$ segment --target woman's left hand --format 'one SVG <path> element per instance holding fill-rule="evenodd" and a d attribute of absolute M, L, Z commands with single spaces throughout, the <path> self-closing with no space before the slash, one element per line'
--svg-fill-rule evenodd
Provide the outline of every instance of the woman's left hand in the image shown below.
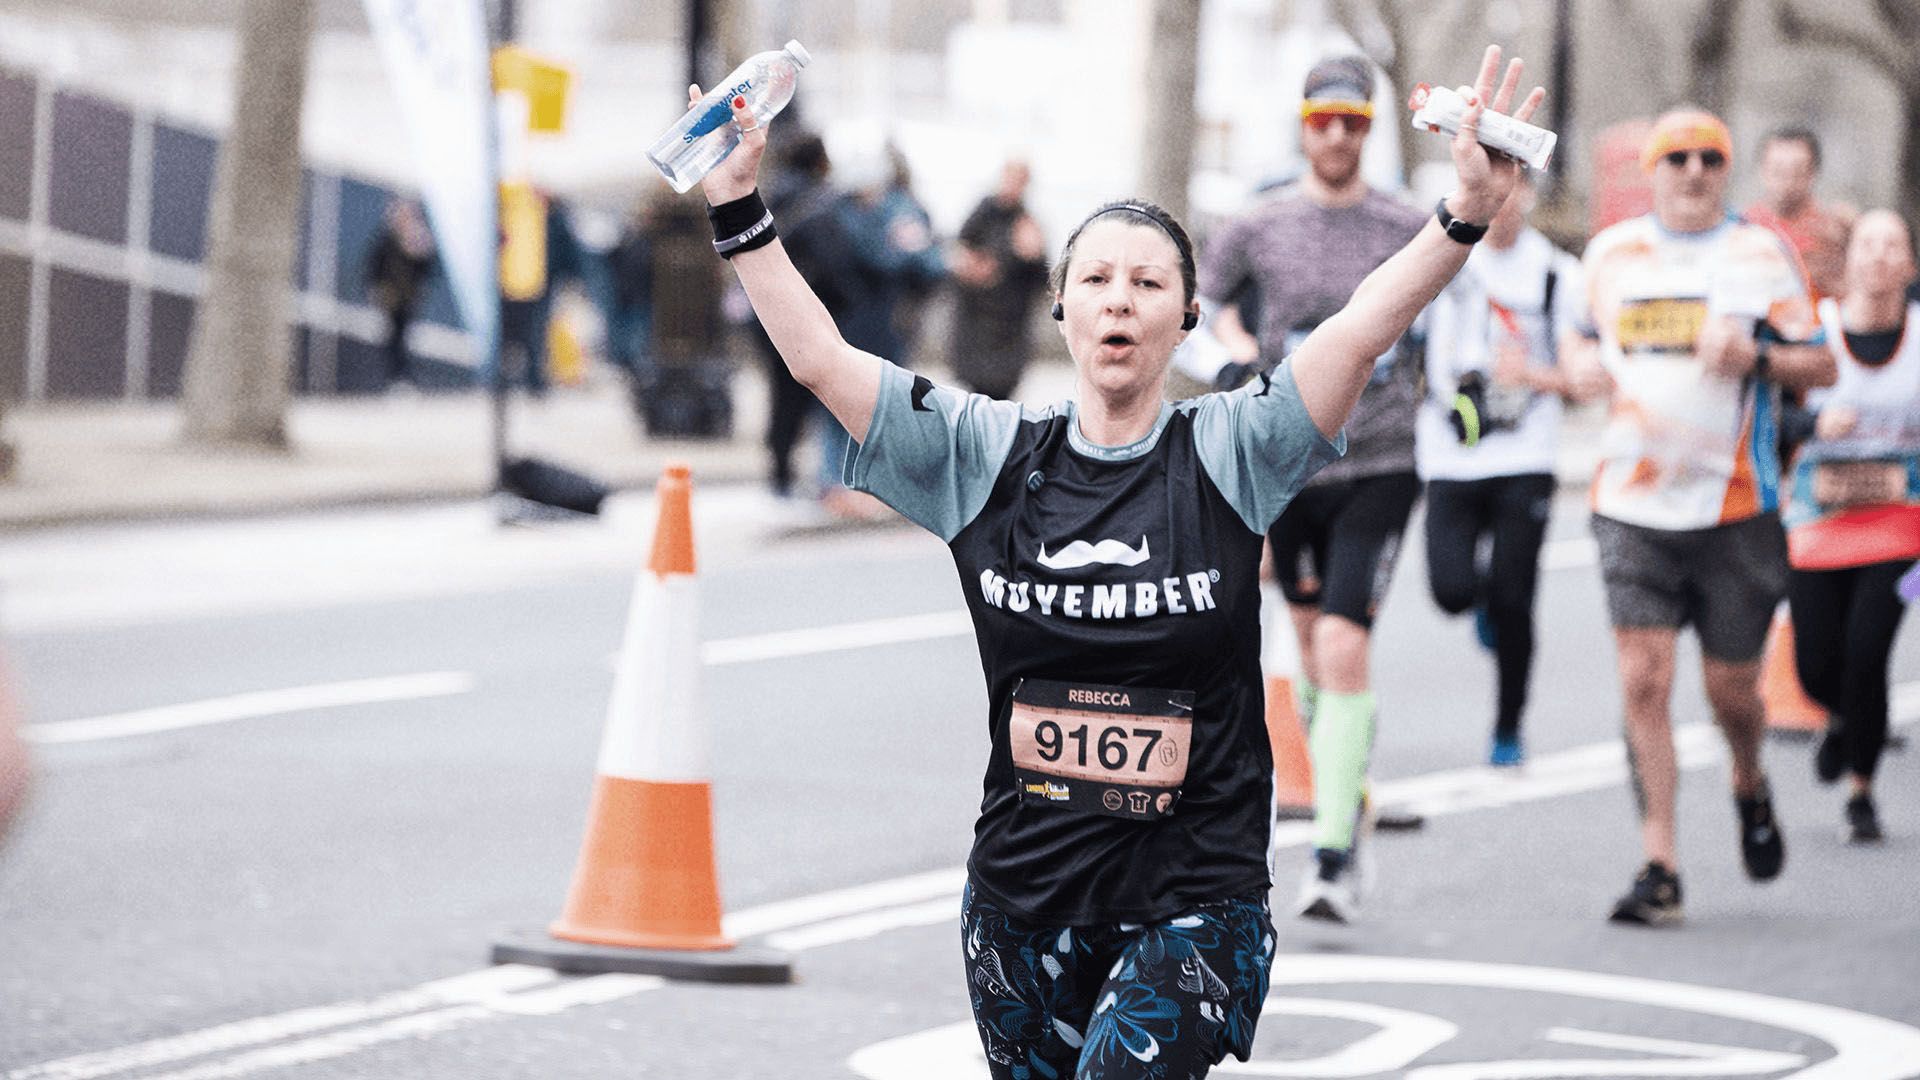
<path fill-rule="evenodd" d="M 1496 91 L 1495 80 L 1500 68 L 1501 49 L 1496 45 L 1487 47 L 1474 87 L 1459 90 L 1470 104 L 1450 147 L 1461 187 L 1449 200 L 1454 216 L 1473 225 L 1488 224 L 1512 192 L 1523 164 L 1515 159 L 1489 150 L 1477 141 L 1481 117 L 1488 108 L 1501 113 L 1508 113 L 1525 65 L 1517 58 L 1509 63 Z M 1511 114 L 1517 120 L 1529 121 L 1545 95 L 1545 89 L 1537 86 Z"/>

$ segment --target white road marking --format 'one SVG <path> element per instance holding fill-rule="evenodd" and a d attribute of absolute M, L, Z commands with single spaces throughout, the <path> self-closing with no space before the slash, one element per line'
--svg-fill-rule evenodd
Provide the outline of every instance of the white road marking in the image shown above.
<path fill-rule="evenodd" d="M 472 690 L 475 681 L 470 673 L 445 671 L 357 680 L 249 693 L 96 717 L 26 725 L 23 734 L 28 741 L 43 744 L 73 743 L 148 734 L 344 706 L 416 700 L 464 694 Z"/>
<path fill-rule="evenodd" d="M 1598 563 L 1597 543 L 1591 535 L 1570 536 L 1543 544 L 1540 559 L 1541 568 L 1550 572 L 1592 566 Z"/>
<path fill-rule="evenodd" d="M 1316 954 L 1277 955 L 1271 980 L 1274 986 L 1329 985 L 1360 983 L 1480 988 L 1564 995 L 1722 1017 L 1812 1036 L 1836 1050 L 1834 1057 L 1794 1074 L 1792 1080 L 1908 1080 L 1920 1058 L 1920 1030 L 1891 1020 L 1826 1005 L 1729 989 L 1566 969 L 1447 960 Z M 1467 1077 L 1596 1076 L 1593 1070 L 1583 1073 L 1442 1073 L 1448 1066 L 1435 1066 L 1409 1074 L 1408 1080 L 1463 1080 Z M 1664 1070 L 1639 1075 L 1725 1075 L 1729 1073 L 1685 1073 L 1666 1063 Z M 1636 1075 L 1614 1070 L 1600 1075 Z M 1758 1072 L 1778 1071 L 1779 1065 Z"/>
<path fill-rule="evenodd" d="M 225 1080 L 267 1070 L 337 1058 L 381 1044 L 442 1033 L 460 1027 L 510 1016 L 551 1016 L 577 1006 L 604 1004 L 663 986 L 665 980 L 653 976 L 611 974 L 570 981 L 542 990 L 393 1019 L 369 1026 L 357 1027 L 247 1053 L 198 1067 L 152 1076 L 145 1080 Z"/>
<path fill-rule="evenodd" d="M 785 951 L 798 952 L 829 945 L 867 939 L 894 929 L 937 924 L 955 919 L 958 914 L 959 903 L 956 896 L 948 895 L 935 900 L 895 907 L 840 918 L 769 936 L 767 942 L 771 947 Z"/>
<path fill-rule="evenodd" d="M 5 1080 L 89 1080 L 277 1040 L 324 1029 L 374 1021 L 400 1014 L 458 1003 L 468 1003 L 550 983 L 558 977 L 551 970 L 521 965 L 500 965 L 422 984 L 413 988 L 362 1001 L 349 1001 L 238 1021 L 203 1030 L 65 1058 L 7 1072 Z"/>
<path fill-rule="evenodd" d="M 937 924 L 957 917 L 958 896 L 966 877 L 964 868 L 948 868 L 744 909 L 725 916 L 726 932 L 743 938 L 786 934 L 784 947 L 797 952 L 870 937 L 893 929 Z M 359 1024 L 448 1002 L 418 1000 L 433 987 L 458 987 L 519 969 L 509 966 L 485 969 L 370 1001 L 296 1010 L 124 1048 L 81 1055 L 6 1073 L 5 1080 L 90 1080 L 203 1055 L 260 1045 L 331 1027 Z M 1436 816 L 1595 789 L 1624 779 L 1623 754 L 1618 743 L 1610 741 L 1537 757 L 1519 777 L 1483 768 L 1461 769 L 1378 784 L 1375 791 L 1382 802 L 1402 803 Z M 1676 730 L 1681 768 L 1701 768 L 1722 756 L 1712 726 L 1698 723 Z M 1898 725 L 1920 720 L 1920 681 L 1894 686 L 1893 714 Z M 494 991 L 491 1005 L 418 1024 L 436 1030 L 508 1014 Z M 1311 839 L 1311 823 L 1287 821 L 1275 829 L 1275 847 L 1301 846 Z M 239 1071 L 185 1074 L 145 1080 L 182 1080 L 245 1075 L 275 1065 L 265 1062 Z M 325 1041 L 325 1057 L 345 1056 L 362 1047 L 355 1037 Z M 423 1033 L 402 1023 L 375 1037 L 366 1046 Z M 621 998 L 655 987 L 621 982 L 606 986 Z M 1857 1080 L 1849 1073 L 1813 1071 L 1802 1080 Z M 949 1073 L 928 1070 L 923 1059 L 915 1080 L 945 1080 Z M 597 976 L 565 984 L 577 988 L 620 976 Z M 534 984 L 554 978 L 550 972 L 528 968 L 538 976 Z M 250 1054 L 205 1066 L 219 1069 Z M 1907 1033 L 1913 1029 L 1862 1016 Z M 972 1024 L 959 1027 L 972 1040 Z M 515 973 L 507 981 L 529 978 Z"/>
<path fill-rule="evenodd" d="M 1809 1067 L 1803 1054 L 1554 1027 L 1538 1036 L 1544 1041 L 1662 1057 L 1570 1061 L 1539 1058 L 1446 1063 L 1410 1069 L 1414 1062 L 1454 1039 L 1461 1029 L 1452 1019 L 1345 999 L 1269 996 L 1262 1013 L 1327 1017 L 1377 1028 L 1313 1059 L 1225 1061 L 1214 1070 L 1223 1075 L 1338 1079 L 1391 1075 L 1413 1080 L 1544 1080 L 1548 1078 L 1762 1076 L 1798 1068 L 1791 1080 L 1910 1080 L 1920 1056 L 1920 1029 L 1871 1015 L 1802 1001 L 1722 988 L 1554 968 L 1403 957 L 1348 956 L 1323 954 L 1278 955 L 1273 962 L 1272 987 L 1384 985 L 1479 989 L 1589 998 L 1614 1006 L 1621 1004 L 1736 1020 L 1815 1039 L 1834 1049 L 1834 1057 Z M 974 1024 L 964 1020 L 863 1047 L 848 1059 L 848 1067 L 867 1080 L 982 1080 L 988 1073 Z"/>
<path fill-rule="evenodd" d="M 738 938 L 758 936 L 847 916 L 867 913 L 888 907 L 913 904 L 936 898 L 957 898 L 966 880 L 965 868 L 950 868 L 825 892 L 790 900 L 770 903 L 723 916 L 725 932 Z"/>
<path fill-rule="evenodd" d="M 704 662 L 714 666 L 780 659 L 892 644 L 970 635 L 973 629 L 969 614 L 961 609 L 878 619 L 717 640 L 705 643 L 702 650 Z"/>
<path fill-rule="evenodd" d="M 1360 1002 L 1269 996 L 1262 1005 L 1262 1017 L 1273 1014 L 1329 1018 L 1372 1025 L 1380 1029 L 1330 1054 L 1308 1061 L 1268 1062 L 1228 1060 L 1215 1070 L 1223 1074 L 1313 1078 L 1317 1080 L 1341 1080 L 1385 1074 L 1401 1067 L 1453 1039 L 1459 1032 L 1458 1024 L 1422 1013 Z"/>

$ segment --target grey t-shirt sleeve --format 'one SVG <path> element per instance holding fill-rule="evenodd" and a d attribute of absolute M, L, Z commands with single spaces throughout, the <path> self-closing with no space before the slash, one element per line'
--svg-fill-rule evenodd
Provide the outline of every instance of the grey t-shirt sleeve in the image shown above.
<path fill-rule="evenodd" d="M 949 542 L 980 513 L 1011 450 L 1022 415 L 1020 405 L 936 385 L 893 364 L 885 362 L 873 417 L 865 441 L 856 444 L 844 467 L 843 480 L 851 488 L 873 494 L 901 514 Z"/>
<path fill-rule="evenodd" d="M 1314 473 L 1346 453 L 1346 432 L 1329 441 L 1316 427 L 1296 389 L 1290 365 L 1282 364 L 1272 372 L 1232 392 L 1209 394 L 1196 400 L 1193 428 L 1199 458 L 1209 477 L 1252 532 L 1264 533 Z"/>

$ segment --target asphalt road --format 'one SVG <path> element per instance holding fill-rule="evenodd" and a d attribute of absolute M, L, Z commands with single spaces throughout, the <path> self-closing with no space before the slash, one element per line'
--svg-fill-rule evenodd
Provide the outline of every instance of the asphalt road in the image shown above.
<path fill-rule="evenodd" d="M 0 1078 L 784 1076 L 930 1080 L 981 1075 L 960 972 L 954 911 L 985 752 L 982 686 L 953 571 L 938 543 L 907 528 L 849 532 L 801 528 L 749 491 L 700 496 L 702 623 L 722 885 L 734 929 L 793 951 L 798 982 L 777 988 L 709 987 L 617 975 L 580 979 L 485 963 L 495 937 L 557 916 L 578 848 L 630 586 L 650 522 L 644 500 L 625 500 L 605 524 L 498 532 L 478 505 L 208 524 L 79 529 L 0 540 L 0 613 L 41 770 L 34 803 L 0 858 Z M 1913 753 L 1889 756 L 1880 792 L 1892 840 L 1873 851 L 1838 841 L 1840 794 L 1814 785 L 1806 745 L 1775 741 L 1768 753 L 1790 853 L 1782 880 L 1757 888 L 1741 877 L 1723 763 L 1688 660 L 1674 710 L 1684 752 L 1681 837 L 1689 923 L 1669 932 L 1615 928 L 1601 918 L 1638 863 L 1604 611 L 1577 504 L 1563 505 L 1548 549 L 1528 769 L 1499 777 L 1482 770 L 1492 673 L 1466 622 L 1444 620 L 1427 600 L 1418 547 L 1404 561 L 1375 645 L 1382 718 L 1375 770 L 1383 797 L 1430 813 L 1425 831 L 1380 837 L 1380 879 L 1359 925 L 1342 929 L 1280 920 L 1280 957 L 1254 1060 L 1231 1075 L 1491 1080 L 1495 1077 L 1732 1076 L 1881 1080 L 1920 1075 L 1920 792 Z M 1908 639 L 1897 658 L 1900 719 L 1920 718 L 1920 646 Z M 1300 828 L 1281 826 L 1276 899 L 1285 904 L 1305 857 Z"/>

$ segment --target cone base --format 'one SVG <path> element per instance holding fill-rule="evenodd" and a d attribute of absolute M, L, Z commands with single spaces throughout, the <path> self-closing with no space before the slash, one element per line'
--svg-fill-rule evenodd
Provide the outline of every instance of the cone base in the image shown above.
<path fill-rule="evenodd" d="M 618 932 L 601 927 L 572 925 L 563 919 L 550 923 L 546 931 L 554 938 L 584 945 L 598 945 L 611 947 L 689 951 L 722 951 L 734 948 L 737 942 L 722 934 Z"/>
<path fill-rule="evenodd" d="M 539 929 L 512 930 L 495 941 L 490 954 L 493 964 L 516 963 L 549 968 L 560 973 L 585 975 L 615 973 L 654 975 L 674 980 L 740 984 L 781 984 L 793 982 L 793 964 L 788 954 L 755 946 L 738 946 L 723 950 L 696 951 L 608 946 L 561 940 Z"/>

